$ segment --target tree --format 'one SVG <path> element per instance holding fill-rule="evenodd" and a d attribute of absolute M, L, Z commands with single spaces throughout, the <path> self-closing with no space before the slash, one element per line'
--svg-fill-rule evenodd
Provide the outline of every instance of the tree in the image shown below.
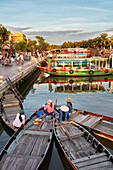
<path fill-rule="evenodd" d="M 109 46 L 113 47 L 113 34 L 109 39 L 108 44 L 109 42 Z"/>
<path fill-rule="evenodd" d="M 102 36 L 100 37 L 101 39 L 101 44 L 104 48 L 105 47 L 108 45 L 108 37 L 107 39 L 108 34 L 107 33 L 103 33 L 99 36 Z"/>
<path fill-rule="evenodd" d="M 18 42 L 20 43 L 16 43 L 15 46 L 15 51 L 18 51 L 23 52 L 27 51 L 27 43 L 25 42 Z"/>
<path fill-rule="evenodd" d="M 0 45 L 3 51 L 4 44 L 5 45 L 6 45 L 8 38 L 8 37 L 10 33 L 10 31 L 7 31 L 7 30 L 4 26 L 0 25 Z"/>
<path fill-rule="evenodd" d="M 46 45 L 44 41 L 46 40 L 44 38 L 40 36 L 36 36 L 36 39 L 38 39 L 38 44 L 39 42 L 38 48 L 39 52 L 42 52 L 42 50 L 45 50 Z"/>
<path fill-rule="evenodd" d="M 37 42 L 36 40 L 32 40 L 28 39 L 27 46 L 27 51 L 29 51 L 33 53 L 34 50 L 35 52 L 38 48 L 37 44 L 36 46 Z"/>

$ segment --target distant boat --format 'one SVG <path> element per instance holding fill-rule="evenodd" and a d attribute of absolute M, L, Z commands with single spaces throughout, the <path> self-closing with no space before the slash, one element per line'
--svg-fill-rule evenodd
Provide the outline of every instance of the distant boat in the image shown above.
<path fill-rule="evenodd" d="M 78 76 L 94 76 L 109 75 L 113 74 L 113 68 L 108 67 L 108 58 L 95 57 L 87 58 L 74 58 L 74 54 L 72 58 L 66 57 L 64 57 L 64 55 L 60 58 L 55 58 L 51 59 L 49 58 L 47 62 L 48 63 L 47 67 L 42 67 L 37 65 L 38 68 L 44 72 L 49 74 L 53 76 L 69 76 L 73 77 Z M 66 55 L 68 55 L 67 53 Z"/>

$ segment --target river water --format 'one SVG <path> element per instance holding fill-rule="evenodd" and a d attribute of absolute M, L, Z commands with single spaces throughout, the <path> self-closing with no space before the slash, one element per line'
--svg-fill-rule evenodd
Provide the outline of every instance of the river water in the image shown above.
<path fill-rule="evenodd" d="M 113 76 L 103 77 L 90 79 L 86 78 L 54 78 L 48 77 L 50 78 L 44 78 L 48 75 L 44 74 L 41 78 L 41 80 L 36 80 L 32 87 L 32 88 L 28 93 L 24 100 L 23 104 L 27 118 L 39 108 L 44 104 L 45 104 L 48 99 L 51 99 L 55 105 L 56 100 L 57 98 L 57 104 L 60 105 L 66 104 L 66 98 L 71 98 L 72 103 L 74 108 L 91 112 L 98 113 L 103 115 L 107 115 L 113 117 L 113 94 L 111 93 L 113 88 Z M 60 155 L 59 154 L 57 147 L 57 145 L 53 139 L 53 149 L 51 150 L 51 154 L 48 167 L 49 170 L 56 169 L 66 169 Z M 1 150 L 12 134 L 0 121 L 0 150 Z M 54 160 L 59 163 L 54 164 Z M 109 151 L 113 152 L 112 150 Z"/>

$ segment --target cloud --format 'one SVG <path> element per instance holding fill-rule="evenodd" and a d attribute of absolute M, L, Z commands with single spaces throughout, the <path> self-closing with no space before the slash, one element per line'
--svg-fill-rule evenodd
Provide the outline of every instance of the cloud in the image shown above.
<path fill-rule="evenodd" d="M 31 29 L 33 27 L 22 27 L 24 28 L 20 27 L 15 27 L 9 26 L 5 26 L 7 29 L 13 33 L 17 32 L 22 33 L 27 30 Z"/>
<path fill-rule="evenodd" d="M 51 44 L 63 44 L 65 42 L 69 41 L 73 42 L 78 41 L 86 40 L 94 38 L 98 36 L 100 36 L 101 33 L 108 33 L 109 35 L 113 34 L 113 28 L 106 29 L 102 30 L 90 31 L 86 31 L 82 29 L 69 30 L 65 30 L 49 31 L 32 31 L 32 27 L 15 27 L 7 26 L 8 29 L 12 32 L 12 31 L 15 32 L 19 32 L 25 34 L 27 37 L 28 38 L 32 40 L 36 40 L 36 36 L 41 36 L 45 38 L 45 41 Z"/>

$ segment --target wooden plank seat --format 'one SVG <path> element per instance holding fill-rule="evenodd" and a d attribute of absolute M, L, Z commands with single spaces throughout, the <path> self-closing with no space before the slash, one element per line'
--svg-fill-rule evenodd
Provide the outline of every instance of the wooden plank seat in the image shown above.
<path fill-rule="evenodd" d="M 16 112 L 17 114 L 19 110 L 20 112 L 20 106 L 18 105 L 16 106 L 4 107 L 5 112 L 7 113 L 11 113 Z"/>
<path fill-rule="evenodd" d="M 71 138 L 74 139 L 82 136 L 83 134 L 83 132 L 79 133 L 78 133 L 74 135 L 70 135 Z M 60 137 L 61 141 L 67 140 L 69 138 L 67 136 L 64 136 Z"/>
<path fill-rule="evenodd" d="M 5 94 L 5 99 L 10 99 L 15 98 L 15 95 L 13 94 L 7 94 L 6 96 Z"/>
<path fill-rule="evenodd" d="M 113 129 L 109 127 L 104 126 L 102 122 L 99 123 L 99 124 L 95 126 L 95 130 L 102 131 L 100 132 L 106 133 L 112 135 L 113 135 Z"/>
<path fill-rule="evenodd" d="M 90 119 L 90 115 L 85 115 L 79 114 L 79 115 L 73 118 L 73 120 L 74 120 L 79 123 L 83 123 L 82 124 L 88 120 Z"/>
<path fill-rule="evenodd" d="M 84 125 L 91 127 L 94 127 L 97 123 L 98 125 L 98 122 L 103 118 L 101 117 L 92 116 L 89 120 L 84 123 Z"/>
<path fill-rule="evenodd" d="M 102 126 L 106 126 L 105 127 L 113 129 L 113 122 L 105 121 L 107 120 L 102 120 Z"/>
<path fill-rule="evenodd" d="M 102 154 L 93 155 L 85 157 L 81 159 L 77 159 L 72 161 L 73 163 L 73 164 L 77 165 L 77 166 L 80 170 L 84 169 L 82 170 L 86 169 L 90 170 L 89 169 L 97 168 L 98 169 L 102 167 L 104 168 L 104 165 L 107 169 L 106 165 L 107 166 L 113 165 L 112 164 L 108 159 L 104 153 L 100 153 Z"/>

